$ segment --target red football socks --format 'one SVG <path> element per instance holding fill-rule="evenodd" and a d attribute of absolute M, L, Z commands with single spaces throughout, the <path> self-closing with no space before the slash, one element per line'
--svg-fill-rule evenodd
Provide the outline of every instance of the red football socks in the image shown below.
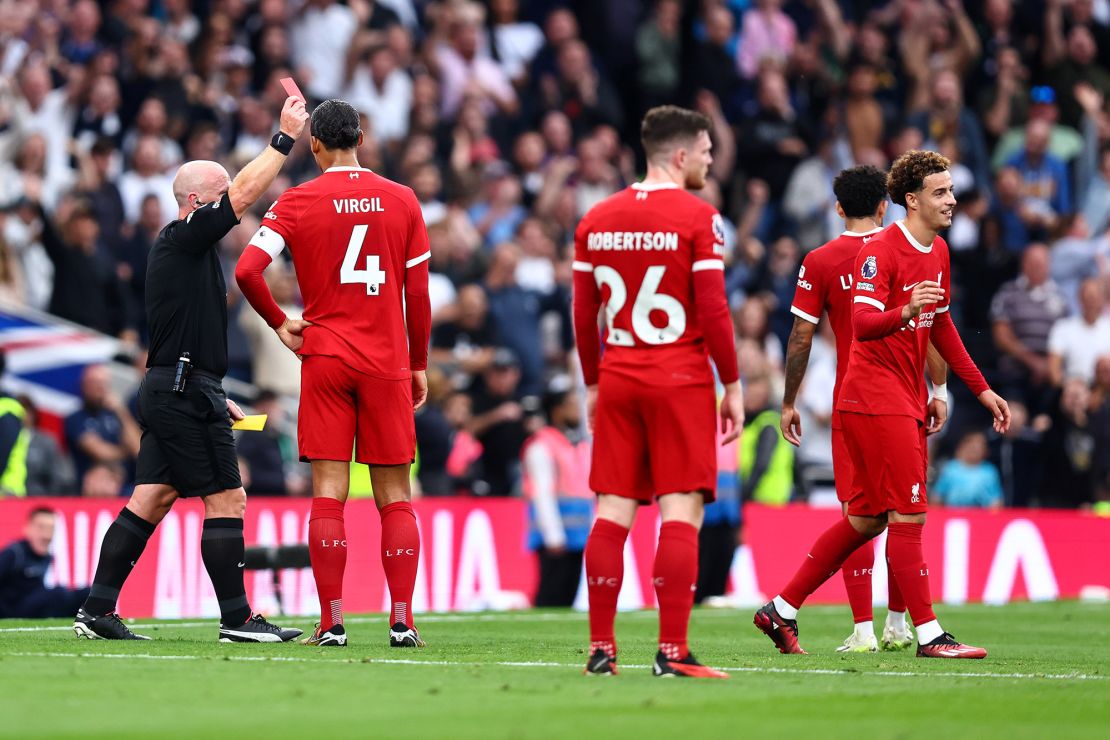
<path fill-rule="evenodd" d="M 322 631 L 326 631 L 336 624 L 342 624 L 342 585 L 347 556 L 347 546 L 344 523 L 344 503 L 332 498 L 316 497 L 312 502 L 309 524 L 309 549 L 311 565 L 316 583 L 321 609 L 320 626 Z"/>
<path fill-rule="evenodd" d="M 914 625 L 917 626 L 936 619 L 932 606 L 927 564 L 924 560 L 922 544 L 922 524 L 899 522 L 888 524 L 887 552 L 889 567 L 897 580 Z"/>
<path fill-rule="evenodd" d="M 599 648 L 612 658 L 616 656 L 614 625 L 619 593 L 623 582 L 624 546 L 629 530 L 612 521 L 600 518 L 595 521 L 588 539 L 584 554 L 584 559 L 588 588 L 591 654 Z"/>
<path fill-rule="evenodd" d="M 872 596 L 872 579 L 875 556 L 875 549 L 872 543 L 868 542 L 858 548 L 848 556 L 842 567 L 842 573 L 849 603 L 855 623 L 869 622 L 873 619 Z"/>
<path fill-rule="evenodd" d="M 847 517 L 843 517 L 818 538 L 804 562 L 788 585 L 780 594 L 783 600 L 795 608 L 799 608 L 805 600 L 811 594 L 840 568 L 851 553 L 872 538 L 858 532 L 852 526 Z"/>
<path fill-rule="evenodd" d="M 401 501 L 387 505 L 380 510 L 381 524 L 381 559 L 391 598 L 391 624 L 404 623 L 409 629 L 413 627 L 411 603 L 417 575 L 420 549 L 420 539 L 415 515 L 410 502 Z"/>
<path fill-rule="evenodd" d="M 899 587 L 888 558 L 887 565 L 888 587 L 888 612 L 903 613 L 907 610 L 905 600 Z"/>
<path fill-rule="evenodd" d="M 682 660 L 688 653 L 687 632 L 697 578 L 698 562 L 698 529 L 689 523 L 678 521 L 666 521 L 661 525 L 653 572 L 653 578 L 659 609 L 659 649 L 669 660 Z"/>

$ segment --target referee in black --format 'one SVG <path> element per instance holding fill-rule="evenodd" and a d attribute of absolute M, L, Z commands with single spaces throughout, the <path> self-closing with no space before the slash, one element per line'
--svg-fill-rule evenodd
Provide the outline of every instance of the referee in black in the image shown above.
<path fill-rule="evenodd" d="M 286 642 L 300 635 L 302 630 L 279 628 L 250 610 L 243 583 L 244 550 L 243 521 L 246 503 L 230 424 L 244 415 L 223 391 L 222 379 L 227 369 L 227 320 L 226 287 L 216 244 L 271 185 L 308 119 L 303 100 L 288 97 L 280 115 L 280 129 L 269 146 L 231 181 L 223 166 L 211 161 L 186 162 L 176 173 L 172 189 L 179 206 L 178 218 L 163 228 L 151 249 L 147 273 L 146 304 L 150 336 L 148 371 L 139 392 L 139 420 L 142 432 L 134 494 L 105 534 L 90 595 L 78 613 L 73 626 L 77 636 L 93 639 L 150 639 L 133 633 L 114 612 L 120 591 L 154 530 L 179 497 L 202 497 L 206 511 L 200 551 L 221 609 L 220 642 Z"/>

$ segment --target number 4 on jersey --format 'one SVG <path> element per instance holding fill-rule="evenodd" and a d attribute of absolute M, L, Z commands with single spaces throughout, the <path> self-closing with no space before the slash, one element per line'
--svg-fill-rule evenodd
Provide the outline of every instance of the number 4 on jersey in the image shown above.
<path fill-rule="evenodd" d="M 340 270 L 340 284 L 361 283 L 366 285 L 366 292 L 368 296 L 379 296 L 379 287 L 386 282 L 386 273 L 380 269 L 380 257 L 376 255 L 366 255 L 366 269 L 358 269 L 357 264 L 358 258 L 361 252 L 368 229 L 368 225 L 362 224 L 354 226 Z"/>

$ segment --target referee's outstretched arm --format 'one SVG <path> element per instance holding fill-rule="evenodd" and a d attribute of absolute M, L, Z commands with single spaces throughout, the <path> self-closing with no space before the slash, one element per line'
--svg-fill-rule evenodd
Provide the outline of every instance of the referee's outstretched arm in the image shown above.
<path fill-rule="evenodd" d="M 237 221 L 271 185 L 284 163 L 295 141 L 303 130 L 308 119 L 304 101 L 296 97 L 288 97 L 284 105 L 280 117 L 280 128 L 263 152 L 241 169 L 233 181 L 229 181 L 227 173 L 218 163 L 198 160 L 186 163 L 179 169 L 173 184 L 174 194 L 179 206 L 179 218 L 194 221 L 191 214 L 209 203 L 217 206 L 225 192 Z M 214 236 L 213 242 L 222 237 L 221 233 Z"/>
<path fill-rule="evenodd" d="M 252 161 L 242 168 L 231 184 L 228 193 L 231 204 L 237 218 L 241 217 L 270 186 L 283 165 L 295 141 L 300 135 L 309 117 L 306 110 L 304 101 L 296 97 L 288 97 L 284 105 L 280 118 L 280 130 L 273 138 L 270 145 Z"/>

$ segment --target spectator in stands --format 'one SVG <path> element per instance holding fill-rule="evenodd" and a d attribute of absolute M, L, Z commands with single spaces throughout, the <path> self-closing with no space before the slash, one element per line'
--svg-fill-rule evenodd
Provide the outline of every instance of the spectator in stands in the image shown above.
<path fill-rule="evenodd" d="M 553 313 L 558 316 L 562 330 L 560 337 L 561 349 L 565 352 L 573 347 L 567 294 L 563 292 L 540 293 L 521 286 L 517 279 L 521 255 L 520 247 L 511 241 L 498 246 L 493 252 L 485 283 L 489 296 L 490 313 L 495 323 L 499 344 L 514 351 L 520 364 L 521 376 L 519 390 L 523 396 L 538 396 L 541 390 L 545 355 L 542 340 L 541 322 L 546 314 Z"/>
<path fill-rule="evenodd" d="M 945 463 L 937 480 L 930 489 L 936 500 L 946 506 L 963 507 L 998 508 L 1004 503 L 999 471 L 987 458 L 988 448 L 985 434 L 979 431 L 973 431 L 966 434 L 958 444 L 954 458 Z"/>
<path fill-rule="evenodd" d="M 573 605 L 581 577 L 583 552 L 593 519 L 593 493 L 589 486 L 590 446 L 583 433 L 579 398 L 569 377 L 562 375 L 554 377 L 543 395 L 543 408 L 546 424 L 529 437 L 523 446 L 522 469 L 523 492 L 529 504 L 530 521 L 529 548 L 537 553 L 539 564 L 539 580 L 534 602 L 535 607 L 568 607 Z"/>
<path fill-rule="evenodd" d="M 18 400 L 0 390 L 0 500 L 5 496 L 25 496 L 27 492 L 27 457 L 30 435 L 25 408 Z M 5 363 L 4 353 L 0 352 L 0 376 L 3 375 Z"/>
<path fill-rule="evenodd" d="M 73 137 L 79 146 L 87 149 L 98 139 L 103 137 L 111 140 L 118 146 L 122 141 L 124 131 L 120 108 L 122 103 L 119 85 L 115 77 L 107 74 L 98 76 L 92 81 L 85 104 L 79 111 L 73 130 Z"/>
<path fill-rule="evenodd" d="M 469 284 L 459 288 L 456 317 L 435 327 L 432 334 L 430 355 L 432 363 L 449 371 L 462 373 L 467 379 L 486 370 L 492 362 L 498 341 L 496 325 L 489 311 L 489 301 L 485 290 L 481 285 Z"/>
<path fill-rule="evenodd" d="M 1007 389 L 1008 394 L 1024 400 L 1034 415 L 1045 410 L 1044 390 L 1050 379 L 1050 368 L 1048 358 L 1049 334 L 1054 324 L 1067 314 L 1066 299 L 1049 277 L 1049 250 L 1042 244 L 1033 244 L 1027 248 L 1022 258 L 1021 275 L 1015 280 L 1003 285 L 995 296 L 991 306 L 992 331 L 996 348 L 1002 355 L 999 360 L 1000 386 Z"/>
<path fill-rule="evenodd" d="M 756 0 L 753 7 L 749 8 L 742 17 L 740 37 L 737 47 L 737 67 L 741 75 L 750 80 L 755 78 L 763 66 L 765 61 L 773 62 L 780 66 L 784 64 L 792 54 L 798 37 L 797 27 L 791 17 L 782 10 L 782 0 Z"/>
<path fill-rule="evenodd" d="M 1022 174 L 1023 186 L 1022 210 L 1035 214 L 1042 229 L 1050 232 L 1065 214 L 1069 213 L 1072 207 L 1068 173 L 1065 163 L 1048 152 L 1049 137 L 1051 130 L 1047 121 L 1034 119 L 1027 124 L 1024 150 L 1011 157 L 1006 164 L 1018 170 Z"/>
<path fill-rule="evenodd" d="M 477 101 L 481 112 L 488 117 L 498 113 L 514 115 L 519 105 L 515 90 L 504 70 L 481 49 L 481 34 L 484 11 L 477 3 L 463 2 L 446 9 L 449 14 L 448 43 L 438 46 L 434 57 L 441 81 L 441 99 L 442 113 L 445 119 L 454 121 L 465 98 L 471 97 Z"/>
<path fill-rule="evenodd" d="M 772 398 L 770 377 L 763 376 L 747 380 L 745 384 L 744 402 L 746 419 L 739 452 L 740 467 L 739 471 L 742 484 L 742 500 L 782 506 L 791 500 L 794 489 L 794 456 L 793 447 L 783 439 L 779 431 L 780 413 Z"/>
<path fill-rule="evenodd" d="M 183 161 L 183 150 L 174 138 L 168 135 L 168 118 L 165 105 L 162 100 L 156 97 L 150 97 L 143 101 L 132 129 L 124 136 L 122 150 L 125 156 L 132 156 L 140 138 L 147 136 L 155 138 L 160 144 L 160 160 L 167 170 L 176 169 Z"/>
<path fill-rule="evenodd" d="M 119 496 L 124 492 L 123 488 L 127 474 L 125 469 L 120 463 L 96 462 L 85 471 L 81 483 L 81 496 L 87 498 L 114 498 Z"/>
<path fill-rule="evenodd" d="M 167 172 L 162 159 L 162 145 L 158 138 L 151 136 L 144 136 L 136 142 L 134 154 L 131 159 L 131 169 L 123 173 L 119 180 L 119 190 L 123 202 L 125 219 L 133 223 L 138 220 L 142 201 L 147 194 L 157 195 L 162 203 L 163 222 L 168 223 L 177 218 L 177 206 L 173 196 L 172 185 L 172 178 Z"/>
<path fill-rule="evenodd" d="M 567 117 L 576 136 L 584 136 L 599 124 L 608 124 L 620 129 L 624 122 L 624 112 L 617 92 L 603 70 L 592 64 L 589 49 L 583 41 L 570 38 L 559 46 L 556 61 L 556 75 L 540 79 L 541 104 L 545 110 L 558 110 Z"/>
<path fill-rule="evenodd" d="M 705 9 L 705 39 L 699 42 L 695 50 L 692 66 L 685 71 L 683 87 L 694 86 L 711 92 L 721 103 L 722 109 L 730 121 L 739 120 L 738 97 L 742 81 L 735 62 L 737 39 L 735 31 L 735 18 L 731 10 L 724 4 L 712 3 Z"/>
<path fill-rule="evenodd" d="M 993 438 L 991 444 L 991 461 L 1000 471 L 1005 506 L 1026 507 L 1035 503 L 1039 493 L 1045 466 L 1042 441 L 1044 433 L 1051 425 L 1051 418 L 1045 413 L 1031 420 L 1026 406 L 1021 401 L 1010 402 L 1011 413 L 1011 426 L 1004 436 Z"/>
<path fill-rule="evenodd" d="M 303 492 L 305 488 L 303 479 L 293 474 L 290 468 L 296 461 L 295 441 L 287 434 L 285 416 L 280 397 L 273 390 L 263 389 L 254 397 L 253 412 L 268 416 L 263 431 L 237 433 L 236 445 L 241 467 L 246 466 L 250 483 L 246 485 L 247 493 L 266 495 L 289 495 L 295 492 Z"/>
<path fill-rule="evenodd" d="M 136 325 L 128 311 L 130 306 L 114 260 L 99 238 L 99 225 L 95 214 L 84 204 L 68 200 L 57 209 L 53 218 L 40 209 L 39 214 L 42 227 L 42 243 L 54 266 L 54 281 L 49 310 L 55 315 L 107 334 L 124 336 L 125 332 L 133 333 Z"/>
<path fill-rule="evenodd" d="M 672 102 L 680 81 L 680 23 L 682 7 L 678 0 L 656 0 L 654 11 L 637 29 L 635 37 L 636 64 L 641 110 L 646 110 L 657 105 Z"/>
<path fill-rule="evenodd" d="M 519 89 L 528 81 L 530 67 L 533 60 L 545 43 L 544 34 L 536 24 L 520 19 L 520 0 L 492 0 L 490 4 L 491 52 L 515 87 Z"/>
<path fill-rule="evenodd" d="M 1089 384 L 1094 380 L 1096 364 L 1099 358 L 1110 354 L 1110 319 L 1105 312 L 1105 290 L 1101 280 L 1092 278 L 1083 281 L 1079 289 L 1080 314 L 1060 319 L 1053 326 L 1047 340 L 1049 377 L 1054 386 L 1059 387 L 1072 378 L 1077 378 Z"/>
<path fill-rule="evenodd" d="M 118 464 L 131 463 L 138 452 L 141 430 L 126 406 L 111 389 L 108 367 L 95 364 L 86 367 L 81 378 L 81 393 L 82 407 L 65 419 L 65 437 L 67 446 L 73 456 L 78 480 L 84 480 L 88 470 L 97 463 Z"/>
<path fill-rule="evenodd" d="M 475 484 L 475 493 L 498 496 L 508 496 L 514 493 L 519 482 L 520 452 L 528 433 L 525 423 L 526 411 L 519 388 L 521 375 L 519 359 L 511 349 L 498 348 L 490 365 L 472 384 L 469 393 L 473 401 L 473 416 L 468 429 L 482 446 L 480 479 Z"/>
<path fill-rule="evenodd" d="M 55 496 L 76 494 L 77 490 L 72 462 L 69 456 L 62 451 L 56 438 L 40 429 L 40 416 L 37 407 L 29 396 L 21 396 L 19 399 L 25 410 L 24 424 L 29 434 L 26 462 L 27 472 L 27 496 Z"/>
<path fill-rule="evenodd" d="M 49 550 L 54 537 L 56 514 L 51 508 L 39 507 L 30 511 L 24 531 L 24 538 L 8 545 L 0 553 L 0 618 L 16 618 L 33 619 L 71 617 L 89 595 L 89 588 L 69 589 L 61 586 L 47 587 L 44 579 L 54 559 Z"/>
<path fill-rule="evenodd" d="M 305 81 L 305 92 L 317 101 L 338 96 L 342 89 L 344 63 L 349 46 L 358 28 L 358 20 L 351 7 L 332 0 L 308 0 L 292 20 L 290 31 L 291 48 L 299 71 L 298 76 Z"/>
<path fill-rule="evenodd" d="M 808 142 L 809 132 L 805 123 L 796 113 L 790 100 L 786 81 L 782 73 L 769 68 L 759 76 L 757 98 L 759 108 L 755 113 L 744 121 L 738 141 L 740 159 L 747 174 L 766 183 L 769 188 L 768 210 L 757 233 L 762 239 L 778 225 L 778 208 L 794 168 L 805 158 L 810 150 Z"/>
<path fill-rule="evenodd" d="M 1043 481 L 1038 503 L 1042 506 L 1061 507 L 1075 507 L 1093 501 L 1093 462 L 1094 438 L 1090 413 L 1091 393 L 1088 383 L 1077 377 L 1065 381 L 1060 397 L 1059 406 L 1053 411 L 1051 426 L 1046 434 L 1043 452 L 1046 461 Z"/>
<path fill-rule="evenodd" d="M 989 171 L 989 160 L 982 129 L 974 112 L 964 104 L 962 84 L 957 72 L 948 69 L 938 72 L 933 78 L 928 106 L 910 118 L 910 123 L 918 128 L 925 140 L 926 147 L 936 148 L 938 142 L 951 137 L 955 138 L 959 159 L 973 172 L 976 187 L 983 187 L 990 182 Z"/>
<path fill-rule="evenodd" d="M 157 236 L 166 225 L 162 218 L 161 204 L 157 195 L 149 194 L 143 199 L 138 223 L 132 227 L 130 236 L 124 239 L 118 250 L 117 275 L 121 282 L 127 305 L 126 313 L 130 322 L 135 324 L 144 340 L 146 335 L 145 285 L 149 253 Z"/>
<path fill-rule="evenodd" d="M 369 117 L 374 135 L 383 145 L 390 146 L 400 143 L 407 136 L 413 97 L 412 79 L 399 65 L 395 51 L 370 32 L 361 32 L 356 36 L 348 58 L 348 70 L 345 97 L 354 107 Z"/>

